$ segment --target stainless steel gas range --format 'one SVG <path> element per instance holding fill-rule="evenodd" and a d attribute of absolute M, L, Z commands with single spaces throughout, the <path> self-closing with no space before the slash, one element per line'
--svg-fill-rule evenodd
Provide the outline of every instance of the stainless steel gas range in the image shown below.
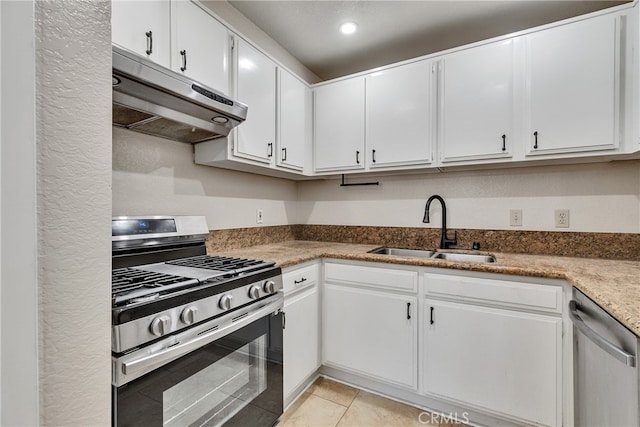
<path fill-rule="evenodd" d="M 113 426 L 120 426 L 248 426 L 271 426 L 277 423 L 283 409 L 282 393 L 283 307 L 281 270 L 272 262 L 206 255 L 205 241 L 209 233 L 205 218 L 185 216 L 117 217 L 112 220 L 112 353 Z"/>

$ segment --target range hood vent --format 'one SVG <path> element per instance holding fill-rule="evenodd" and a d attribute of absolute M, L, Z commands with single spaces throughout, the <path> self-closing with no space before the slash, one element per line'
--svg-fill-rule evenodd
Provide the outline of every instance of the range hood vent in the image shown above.
<path fill-rule="evenodd" d="M 247 106 L 232 100 L 220 93 L 171 70 L 165 68 L 126 49 L 113 44 L 112 48 L 113 72 L 112 78 L 113 92 L 113 125 L 139 132 L 182 142 L 195 143 L 226 136 L 236 126 L 243 122 L 247 115 Z"/>

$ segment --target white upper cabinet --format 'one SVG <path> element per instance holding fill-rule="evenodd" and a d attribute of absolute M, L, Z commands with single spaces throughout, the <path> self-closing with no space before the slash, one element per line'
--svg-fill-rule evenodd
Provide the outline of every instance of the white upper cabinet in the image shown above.
<path fill-rule="evenodd" d="M 236 85 L 235 98 L 248 106 L 247 120 L 234 130 L 235 143 L 233 150 L 233 155 L 270 165 L 275 154 L 276 130 L 276 64 L 266 56 L 241 38 L 236 37 L 234 49 Z"/>
<path fill-rule="evenodd" d="M 414 63 L 372 73 L 366 77 L 366 131 L 367 163 L 369 168 L 388 167 L 408 165 L 426 165 L 432 162 L 432 138 L 434 127 L 433 115 L 434 99 L 432 87 L 434 71 L 432 61 L 419 61 Z"/>
<path fill-rule="evenodd" d="M 514 132 L 514 116 L 515 102 L 514 98 L 515 56 L 514 51 L 517 40 L 510 39 L 460 51 L 446 56 L 441 60 L 440 86 L 439 125 L 438 143 L 441 164 L 465 161 L 504 158 L 512 157 L 514 143 L 518 140 Z"/>
<path fill-rule="evenodd" d="M 170 3 L 166 1 L 130 1 L 118 0 L 112 2 L 112 41 L 139 54 L 148 58 L 159 64 L 168 68 L 170 64 Z"/>
<path fill-rule="evenodd" d="M 172 7 L 174 39 L 172 55 L 171 68 L 188 76 L 225 94 L 229 95 L 229 42 L 230 38 L 225 26 L 195 4 L 189 1 L 178 1 L 171 2 Z"/>
<path fill-rule="evenodd" d="M 364 95 L 365 85 L 364 77 L 356 77 L 317 87 L 314 92 L 314 163 L 316 172 L 331 171 L 354 170 L 364 169 L 365 163 L 365 99 Z"/>
<path fill-rule="evenodd" d="M 283 167 L 300 171 L 304 170 L 306 152 L 311 146 L 311 92 L 307 85 L 285 70 L 280 68 L 278 73 L 279 77 L 278 145 L 277 160 L 277 165 Z"/>
<path fill-rule="evenodd" d="M 527 155 L 549 154 L 614 149 L 618 147 L 619 143 L 620 62 L 620 17 L 616 15 L 605 15 L 583 20 L 523 36 L 526 45 L 525 138 Z"/>

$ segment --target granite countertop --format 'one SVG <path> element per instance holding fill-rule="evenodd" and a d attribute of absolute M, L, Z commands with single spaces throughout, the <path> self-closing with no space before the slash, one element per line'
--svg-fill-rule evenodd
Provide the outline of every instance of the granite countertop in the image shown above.
<path fill-rule="evenodd" d="M 321 258 L 332 258 L 454 269 L 525 276 L 564 279 L 587 295 L 640 337 L 640 261 L 628 261 L 601 259 L 499 253 L 492 253 L 498 260 L 494 263 L 474 263 L 449 261 L 434 259 L 373 254 L 367 252 L 380 246 L 377 245 L 356 244 L 294 240 L 285 242 L 235 249 L 215 251 L 219 255 L 237 256 L 274 261 L 283 269 L 308 261 Z"/>

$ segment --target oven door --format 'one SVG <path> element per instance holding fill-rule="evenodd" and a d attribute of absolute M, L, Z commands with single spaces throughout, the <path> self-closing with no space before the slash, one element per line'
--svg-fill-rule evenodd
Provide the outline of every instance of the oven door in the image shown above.
<path fill-rule="evenodd" d="M 235 311 L 224 317 L 207 322 L 162 343 L 114 359 L 113 424 L 118 427 L 131 426 L 271 426 L 276 424 L 283 411 L 282 368 L 282 341 L 283 332 L 282 295 L 275 301 L 256 308 Z"/>

